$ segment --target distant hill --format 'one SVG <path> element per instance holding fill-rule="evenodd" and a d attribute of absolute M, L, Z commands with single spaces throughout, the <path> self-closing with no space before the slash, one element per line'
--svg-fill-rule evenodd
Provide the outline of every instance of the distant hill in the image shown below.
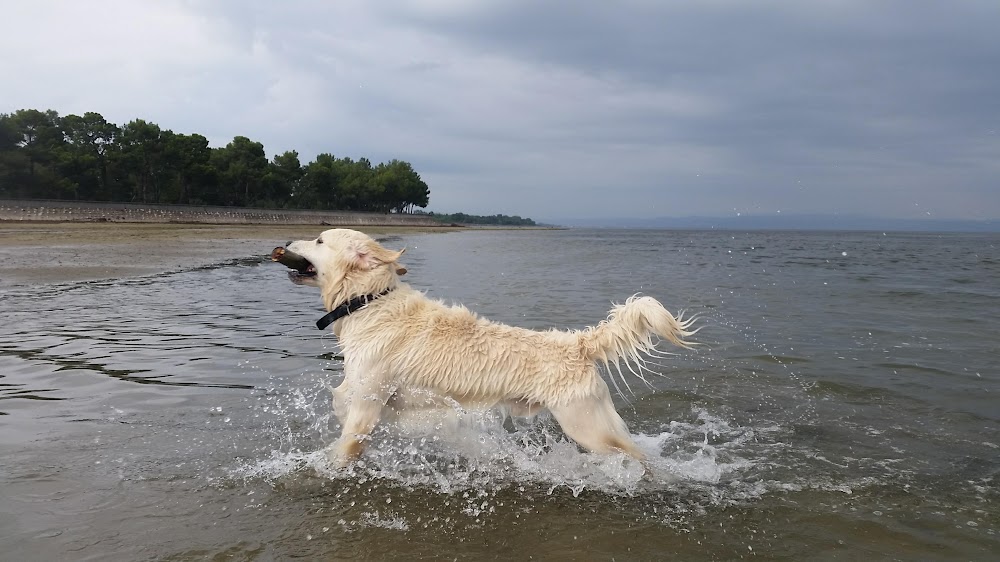
<path fill-rule="evenodd" d="M 981 220 L 896 219 L 845 215 L 776 215 L 772 216 L 743 215 L 726 217 L 662 217 L 647 219 L 625 218 L 557 219 L 546 219 L 545 222 L 574 227 L 651 229 L 733 230 L 837 230 L 870 231 L 907 231 L 1000 232 L 1000 220 Z"/>

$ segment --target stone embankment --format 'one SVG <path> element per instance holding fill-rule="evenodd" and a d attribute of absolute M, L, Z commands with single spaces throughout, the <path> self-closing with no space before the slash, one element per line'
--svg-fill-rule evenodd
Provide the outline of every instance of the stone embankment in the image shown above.
<path fill-rule="evenodd" d="M 268 225 L 400 226 L 415 227 L 441 226 L 438 222 L 426 216 L 403 214 L 388 214 L 335 211 L 264 209 L 229 207 L 172 205 L 157 205 L 120 203 L 57 201 L 0 200 L 0 221 L 100 222 L 145 223 L 170 223 Z"/>

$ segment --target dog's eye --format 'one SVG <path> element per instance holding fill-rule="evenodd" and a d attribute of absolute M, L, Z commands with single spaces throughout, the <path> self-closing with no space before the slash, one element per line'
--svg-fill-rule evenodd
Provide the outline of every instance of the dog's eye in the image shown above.
<path fill-rule="evenodd" d="M 317 239 L 316 242 L 318 244 L 323 244 L 323 240 L 321 239 Z"/>

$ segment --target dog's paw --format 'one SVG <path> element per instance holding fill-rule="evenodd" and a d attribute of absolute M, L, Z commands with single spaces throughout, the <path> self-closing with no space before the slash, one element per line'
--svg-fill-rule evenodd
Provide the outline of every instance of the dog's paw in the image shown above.
<path fill-rule="evenodd" d="M 328 446 L 324 451 L 328 464 L 335 469 L 343 469 L 348 467 L 352 459 L 341 453 L 336 443 L 335 443 Z"/>
<path fill-rule="evenodd" d="M 326 457 L 331 466 L 342 469 L 347 467 L 353 462 L 360 458 L 364 447 L 363 441 L 364 437 L 359 438 L 355 437 L 342 437 L 334 443 L 328 446 L 325 450 Z"/>

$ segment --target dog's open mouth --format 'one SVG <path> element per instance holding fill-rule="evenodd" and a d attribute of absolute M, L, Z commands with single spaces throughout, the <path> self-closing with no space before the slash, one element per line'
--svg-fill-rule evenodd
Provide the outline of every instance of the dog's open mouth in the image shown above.
<path fill-rule="evenodd" d="M 289 250 L 283 247 L 276 247 L 271 253 L 270 257 L 272 261 L 281 263 L 292 270 L 288 272 L 289 277 L 293 282 L 300 283 L 308 279 L 315 278 L 317 274 L 315 266 L 304 257 Z"/>

